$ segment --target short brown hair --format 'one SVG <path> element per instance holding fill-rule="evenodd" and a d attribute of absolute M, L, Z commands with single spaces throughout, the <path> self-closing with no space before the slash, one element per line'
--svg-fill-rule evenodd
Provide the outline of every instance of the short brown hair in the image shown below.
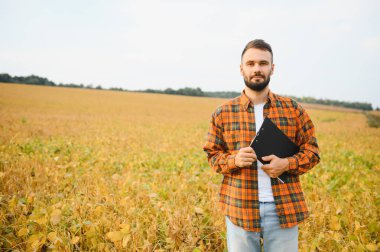
<path fill-rule="evenodd" d="M 244 54 L 248 49 L 252 48 L 261 49 L 259 50 L 269 51 L 271 53 L 272 59 L 272 64 L 273 62 L 273 54 L 271 46 L 268 43 L 261 39 L 256 39 L 249 42 L 248 42 L 243 51 L 241 55 L 241 59 L 242 58 Z"/>

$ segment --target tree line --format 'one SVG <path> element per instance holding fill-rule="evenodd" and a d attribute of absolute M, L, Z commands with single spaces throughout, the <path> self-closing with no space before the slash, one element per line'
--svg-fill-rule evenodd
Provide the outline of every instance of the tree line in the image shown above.
<path fill-rule="evenodd" d="M 95 89 L 106 90 L 125 91 L 134 92 L 157 93 L 161 94 L 182 95 L 187 96 L 210 97 L 227 98 L 231 98 L 239 96 L 241 92 L 227 91 L 217 91 L 213 92 L 200 90 L 202 89 L 198 87 L 194 88 L 189 87 L 181 88 L 176 90 L 169 88 L 162 90 L 153 89 L 139 90 L 129 90 L 118 87 L 113 87 L 106 89 L 99 85 L 95 86 L 91 84 L 89 85 L 69 83 L 70 84 L 65 84 L 61 83 L 57 84 L 45 78 L 34 75 L 26 76 L 27 77 L 19 76 L 12 76 L 6 73 L 2 73 L 0 76 L 0 82 L 12 83 L 29 84 L 35 85 L 56 86 L 76 88 Z M 302 97 L 288 96 L 299 102 L 318 104 L 338 106 L 343 107 L 363 110 L 368 111 L 373 110 L 371 103 L 359 102 L 354 102 L 342 101 L 327 99 L 319 99 L 311 97 Z M 376 108 L 378 110 L 380 109 Z"/>

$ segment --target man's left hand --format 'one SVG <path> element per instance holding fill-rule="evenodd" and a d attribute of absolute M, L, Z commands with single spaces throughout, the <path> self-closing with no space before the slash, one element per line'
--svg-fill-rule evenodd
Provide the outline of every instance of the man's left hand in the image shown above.
<path fill-rule="evenodd" d="M 261 158 L 265 161 L 270 161 L 270 163 L 262 166 L 261 169 L 267 173 L 270 177 L 275 178 L 279 176 L 284 172 L 288 170 L 289 163 L 288 159 L 284 158 L 280 158 L 274 155 L 268 155 L 270 156 L 265 156 Z"/>

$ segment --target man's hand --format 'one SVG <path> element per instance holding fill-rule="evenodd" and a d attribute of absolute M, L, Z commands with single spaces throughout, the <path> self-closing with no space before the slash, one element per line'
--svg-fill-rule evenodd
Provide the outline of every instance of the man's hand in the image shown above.
<path fill-rule="evenodd" d="M 235 157 L 235 165 L 240 168 L 245 167 L 251 166 L 253 162 L 255 162 L 257 159 L 256 155 L 254 151 L 251 147 L 244 147 L 246 148 L 241 148 Z"/>
<path fill-rule="evenodd" d="M 270 156 L 265 156 L 261 158 L 265 161 L 270 161 L 270 163 L 262 166 L 261 169 L 267 173 L 270 177 L 275 178 L 279 176 L 284 172 L 288 170 L 289 163 L 288 159 L 284 158 L 280 158 L 274 155 L 268 155 Z"/>

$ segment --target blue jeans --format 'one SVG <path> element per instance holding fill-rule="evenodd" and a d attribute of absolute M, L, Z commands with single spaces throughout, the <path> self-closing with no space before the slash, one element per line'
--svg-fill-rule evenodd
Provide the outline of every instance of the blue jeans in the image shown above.
<path fill-rule="evenodd" d="M 264 252 L 291 252 L 298 251 L 298 225 L 290 228 L 280 228 L 279 219 L 277 215 L 274 202 L 260 202 L 260 213 L 261 221 L 260 221 L 262 232 L 251 232 L 233 224 L 226 216 L 227 236 L 227 244 L 229 252 L 261 252 L 260 238 L 263 238 Z"/>

